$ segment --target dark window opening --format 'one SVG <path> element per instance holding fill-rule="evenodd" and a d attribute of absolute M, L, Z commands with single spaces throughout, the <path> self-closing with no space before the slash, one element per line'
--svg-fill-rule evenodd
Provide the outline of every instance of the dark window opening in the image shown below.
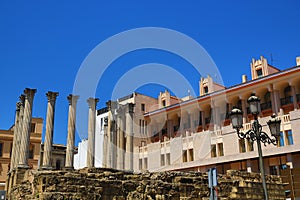
<path fill-rule="evenodd" d="M 262 69 L 258 69 L 257 72 L 257 77 L 259 78 L 263 76 L 263 74 Z"/>

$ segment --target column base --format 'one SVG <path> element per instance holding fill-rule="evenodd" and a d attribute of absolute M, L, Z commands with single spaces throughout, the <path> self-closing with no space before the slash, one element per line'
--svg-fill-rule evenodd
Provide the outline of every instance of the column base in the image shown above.
<path fill-rule="evenodd" d="M 68 167 L 63 167 L 63 170 L 66 171 L 74 171 L 75 170 L 74 167 L 70 166 L 66 166 Z"/>
<path fill-rule="evenodd" d="M 19 164 L 17 167 L 17 169 L 31 169 L 29 168 L 31 167 L 26 164 Z"/>
<path fill-rule="evenodd" d="M 51 166 L 42 166 L 41 169 L 44 170 L 53 170 L 53 167 Z"/>

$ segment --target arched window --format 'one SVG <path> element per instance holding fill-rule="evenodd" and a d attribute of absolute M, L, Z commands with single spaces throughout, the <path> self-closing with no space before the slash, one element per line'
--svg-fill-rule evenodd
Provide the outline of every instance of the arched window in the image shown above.
<path fill-rule="evenodd" d="M 288 86 L 284 89 L 284 96 L 286 97 L 290 97 L 291 95 L 291 88 L 292 87 Z"/>
<path fill-rule="evenodd" d="M 264 98 L 264 102 L 266 103 L 271 101 L 270 94 L 269 90 L 268 92 L 265 93 Z"/>

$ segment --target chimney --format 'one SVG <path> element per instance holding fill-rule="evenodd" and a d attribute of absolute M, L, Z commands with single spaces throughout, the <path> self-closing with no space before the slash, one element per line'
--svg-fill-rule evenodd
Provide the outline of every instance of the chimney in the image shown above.
<path fill-rule="evenodd" d="M 296 57 L 296 65 L 299 66 L 300 66 L 300 56 Z"/>
<path fill-rule="evenodd" d="M 242 75 L 242 83 L 248 82 L 247 81 L 247 76 L 246 75 Z"/>

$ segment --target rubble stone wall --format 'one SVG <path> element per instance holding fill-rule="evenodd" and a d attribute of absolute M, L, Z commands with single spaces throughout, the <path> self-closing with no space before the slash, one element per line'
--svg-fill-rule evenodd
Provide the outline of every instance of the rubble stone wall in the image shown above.
<path fill-rule="evenodd" d="M 152 173 L 148 172 L 144 173 L 134 173 L 109 169 L 93 168 L 95 169 L 85 169 L 73 171 L 39 171 L 27 170 L 23 181 L 19 184 L 14 185 L 8 195 L 8 199 L 17 199 L 70 200 L 95 200 L 97 199 L 106 200 L 184 200 L 209 199 L 208 177 L 206 173 L 190 172 L 164 172 Z M 263 199 L 263 193 L 260 176 L 259 174 L 235 171 L 228 171 L 226 175 L 219 175 L 217 191 L 218 193 L 218 199 Z M 275 176 L 267 176 L 269 199 L 277 199 L 275 200 L 285 199 L 283 187 L 280 177 Z"/>

